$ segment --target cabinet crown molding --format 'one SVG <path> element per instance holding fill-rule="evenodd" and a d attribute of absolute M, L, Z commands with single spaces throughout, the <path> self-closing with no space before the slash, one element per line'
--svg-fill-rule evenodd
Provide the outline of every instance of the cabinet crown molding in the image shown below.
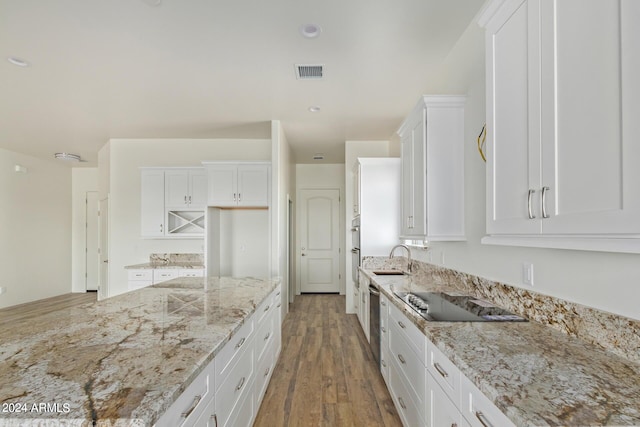
<path fill-rule="evenodd" d="M 415 119 L 421 110 L 430 107 L 460 107 L 465 105 L 466 99 L 466 95 L 422 95 L 417 103 L 406 118 L 402 123 L 396 132 L 398 135 L 402 135 L 406 129 Z"/>

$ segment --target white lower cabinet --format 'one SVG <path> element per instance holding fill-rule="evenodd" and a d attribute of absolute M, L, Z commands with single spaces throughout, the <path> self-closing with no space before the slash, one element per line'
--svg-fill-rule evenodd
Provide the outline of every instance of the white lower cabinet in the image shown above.
<path fill-rule="evenodd" d="M 202 372 L 187 388 L 157 422 L 154 427 L 238 427 L 251 426 L 256 416 L 270 379 L 280 351 L 280 313 L 276 301 L 280 301 L 280 285 L 265 300 Z"/>
<path fill-rule="evenodd" d="M 179 269 L 171 268 L 152 269 L 148 268 L 146 269 L 130 269 L 127 271 L 128 279 L 128 290 L 134 290 L 160 283 L 179 277 L 204 277 L 205 270 L 201 268 Z"/>
<path fill-rule="evenodd" d="M 423 426 L 432 427 L 516 427 L 513 423 L 423 334 L 403 312 L 385 297 L 381 296 L 381 370 L 402 422 L 405 427 Z M 387 332 L 385 340 L 384 335 L 383 325 Z M 384 312 L 383 307 L 388 309 L 388 315 Z"/>

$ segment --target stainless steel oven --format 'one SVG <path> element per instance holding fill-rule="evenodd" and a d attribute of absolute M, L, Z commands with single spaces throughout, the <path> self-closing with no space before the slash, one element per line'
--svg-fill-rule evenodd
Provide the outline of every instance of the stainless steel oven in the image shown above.
<path fill-rule="evenodd" d="M 352 278 L 357 287 L 358 285 L 358 280 L 359 276 L 358 272 L 358 268 L 361 264 L 360 247 L 360 217 L 358 216 L 352 220 L 352 226 L 351 230 L 352 234 Z"/>

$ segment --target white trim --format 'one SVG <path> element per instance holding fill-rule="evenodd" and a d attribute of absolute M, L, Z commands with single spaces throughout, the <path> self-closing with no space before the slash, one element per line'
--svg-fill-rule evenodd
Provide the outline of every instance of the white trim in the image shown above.
<path fill-rule="evenodd" d="M 574 236 L 570 237 L 556 236 L 486 236 L 481 239 L 481 244 L 528 247 L 578 250 L 608 252 L 629 253 L 640 253 L 640 236 L 634 236 L 627 238 L 623 238 L 612 236 L 595 237 L 591 236 L 579 237 Z"/>

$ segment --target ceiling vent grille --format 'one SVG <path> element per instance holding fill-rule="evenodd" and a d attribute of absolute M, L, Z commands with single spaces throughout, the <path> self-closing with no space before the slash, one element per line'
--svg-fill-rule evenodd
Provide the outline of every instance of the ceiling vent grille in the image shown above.
<path fill-rule="evenodd" d="M 297 79 L 322 79 L 324 74 L 323 65 L 319 64 L 296 64 L 295 66 Z"/>

